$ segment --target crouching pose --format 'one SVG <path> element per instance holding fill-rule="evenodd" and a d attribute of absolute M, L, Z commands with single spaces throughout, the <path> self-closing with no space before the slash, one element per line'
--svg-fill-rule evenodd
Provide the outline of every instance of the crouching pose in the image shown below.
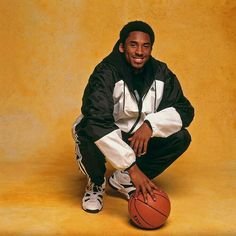
<path fill-rule="evenodd" d="M 149 193 L 154 199 L 153 190 L 157 188 L 151 180 L 160 174 L 178 158 L 188 147 L 191 141 L 191 136 L 185 128 L 189 126 L 194 116 L 194 109 L 183 93 L 179 81 L 166 64 L 150 56 L 155 38 L 153 30 L 147 23 L 140 21 L 133 21 L 125 25 L 120 32 L 120 37 L 110 54 L 97 65 L 90 77 L 83 96 L 82 113 L 76 121 L 73 127 L 73 133 L 76 144 L 76 155 L 81 171 L 88 176 L 88 182 L 82 202 L 82 206 L 85 211 L 94 213 L 100 211 L 103 206 L 103 196 L 106 183 L 105 174 L 106 169 L 105 162 L 109 161 L 116 170 L 108 179 L 109 184 L 115 189 L 125 195 L 128 199 L 132 193 L 137 194 L 141 192 L 146 200 Z"/>

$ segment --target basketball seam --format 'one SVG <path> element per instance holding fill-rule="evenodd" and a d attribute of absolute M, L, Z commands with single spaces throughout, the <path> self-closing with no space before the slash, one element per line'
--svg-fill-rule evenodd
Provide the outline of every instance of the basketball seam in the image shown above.
<path fill-rule="evenodd" d="M 166 215 L 160 211 L 158 209 L 154 208 L 146 203 L 140 200 L 141 199 L 136 199 L 139 201 L 143 203 L 154 210 L 158 211 L 160 214 L 166 217 L 168 216 Z"/>
<path fill-rule="evenodd" d="M 161 194 L 155 192 L 155 195 L 158 195 L 163 197 L 164 198 L 169 201 L 169 198 L 164 196 Z"/>
<path fill-rule="evenodd" d="M 139 211 L 136 206 L 136 202 L 134 202 L 134 206 L 136 210 L 137 213 L 144 222 L 149 225 L 153 228 L 154 226 L 147 222 L 139 213 Z M 138 199 L 141 203 L 142 201 L 141 202 L 138 198 L 137 201 Z M 146 228 L 145 226 L 144 228 Z"/>

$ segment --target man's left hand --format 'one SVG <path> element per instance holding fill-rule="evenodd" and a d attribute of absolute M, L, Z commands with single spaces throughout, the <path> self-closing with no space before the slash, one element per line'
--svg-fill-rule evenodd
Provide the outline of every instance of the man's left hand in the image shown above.
<path fill-rule="evenodd" d="M 130 145 L 131 147 L 134 151 L 136 156 L 140 157 L 141 156 L 147 153 L 147 148 L 148 142 L 152 135 L 152 129 L 144 122 L 139 128 L 133 135 L 133 136 L 128 139 L 130 141 Z"/>

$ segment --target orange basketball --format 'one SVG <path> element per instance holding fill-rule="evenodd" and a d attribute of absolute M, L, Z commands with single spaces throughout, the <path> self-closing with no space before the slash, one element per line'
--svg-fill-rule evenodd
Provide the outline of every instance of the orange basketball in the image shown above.
<path fill-rule="evenodd" d="M 161 190 L 155 190 L 154 192 L 156 197 L 156 201 L 153 200 L 149 194 L 147 203 L 144 202 L 144 199 L 142 194 L 140 193 L 135 199 L 134 194 L 133 194 L 129 200 L 128 207 L 129 214 L 131 219 L 138 227 L 146 229 L 155 229 L 159 227 L 165 223 L 170 213 L 170 211 L 171 207 L 169 198 L 167 194 Z"/>

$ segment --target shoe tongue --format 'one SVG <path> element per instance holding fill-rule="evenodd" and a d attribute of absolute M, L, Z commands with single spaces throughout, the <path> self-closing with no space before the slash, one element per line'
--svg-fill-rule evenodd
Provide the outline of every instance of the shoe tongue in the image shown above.
<path fill-rule="evenodd" d="M 99 191 L 99 187 L 96 185 L 94 185 L 93 188 L 93 192 L 98 192 Z"/>

